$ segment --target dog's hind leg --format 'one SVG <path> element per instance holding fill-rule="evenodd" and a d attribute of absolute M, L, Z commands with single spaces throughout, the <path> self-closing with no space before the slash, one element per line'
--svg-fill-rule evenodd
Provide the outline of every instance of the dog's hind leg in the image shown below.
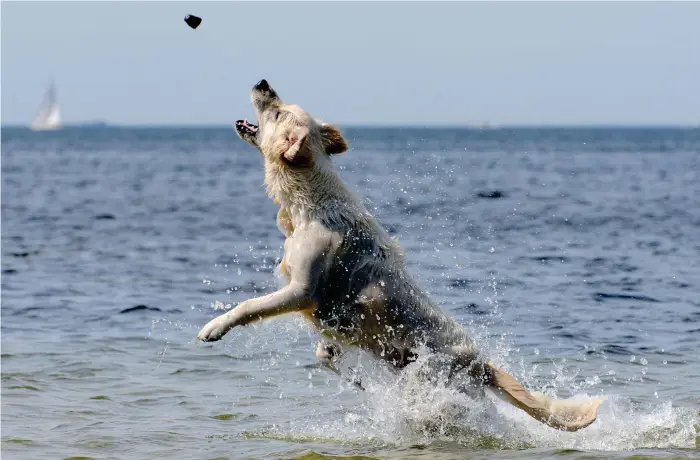
<path fill-rule="evenodd" d="M 334 361 L 341 355 L 342 351 L 339 345 L 326 341 L 322 341 L 318 343 L 315 354 L 321 365 L 332 371 L 341 377 L 345 378 L 335 365 Z M 364 390 L 359 379 L 355 378 L 351 382 L 361 389 Z"/>
<path fill-rule="evenodd" d="M 341 351 L 340 347 L 337 345 L 326 341 L 322 341 L 318 343 L 316 349 L 315 354 L 320 363 L 325 367 L 340 375 L 339 370 L 335 366 L 334 359 L 340 355 Z"/>
<path fill-rule="evenodd" d="M 532 417 L 553 428 L 564 431 L 577 431 L 588 426 L 596 420 L 599 406 L 605 398 L 597 398 L 582 402 L 552 399 L 539 392 L 529 392 L 512 376 L 496 367 L 491 363 L 482 364 L 482 374 L 486 383 L 497 390 L 497 394 L 503 399 L 526 412 Z"/>
<path fill-rule="evenodd" d="M 494 389 L 500 398 L 521 409 L 537 420 L 553 428 L 564 431 L 577 431 L 591 424 L 596 420 L 598 407 L 605 398 L 582 402 L 577 402 L 569 400 L 558 400 L 550 398 L 539 392 L 529 392 L 512 376 L 504 371 L 497 368 L 494 364 L 477 359 L 476 349 L 472 344 L 465 346 L 456 346 L 450 347 L 448 353 L 454 357 L 453 368 L 467 368 L 470 375 L 475 378 L 482 381 L 486 385 Z"/>
<path fill-rule="evenodd" d="M 539 392 L 529 392 L 512 376 L 489 362 L 484 362 L 478 359 L 474 346 L 452 346 L 448 352 L 454 356 L 456 366 L 466 368 L 471 376 L 482 381 L 486 385 L 494 389 L 500 398 L 521 409 L 537 420 L 553 428 L 564 431 L 577 431 L 591 424 L 596 420 L 598 407 L 605 398 L 582 402 L 577 402 L 569 400 L 558 400 L 550 398 Z"/>

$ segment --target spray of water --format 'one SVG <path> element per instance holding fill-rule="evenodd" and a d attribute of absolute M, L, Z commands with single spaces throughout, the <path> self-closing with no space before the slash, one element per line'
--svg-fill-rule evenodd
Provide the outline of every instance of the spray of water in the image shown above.
<path fill-rule="evenodd" d="M 622 395 L 610 395 L 601 408 L 598 420 L 589 427 L 574 433 L 557 431 L 542 424 L 496 397 L 488 391 L 468 393 L 460 390 L 459 385 L 447 380 L 447 368 L 436 356 L 425 354 L 398 374 L 360 353 L 344 358 L 343 372 L 347 375 L 357 374 L 366 390 L 362 395 L 364 401 L 360 406 L 328 414 L 322 419 L 297 419 L 286 426 L 280 426 L 258 435 L 300 440 L 309 439 L 368 444 L 385 444 L 407 446 L 448 441 L 472 448 L 518 449 L 535 447 L 542 448 L 616 451 L 649 448 L 694 448 L 697 415 L 690 409 L 674 407 L 670 401 L 653 404 L 639 405 Z M 577 383 L 572 374 L 559 367 L 553 381 L 545 392 L 550 396 L 572 394 L 583 397 L 596 395 L 597 379 Z M 340 384 L 343 390 L 334 396 L 342 402 L 344 392 L 357 391 L 350 384 Z M 532 388 L 536 383 L 526 376 L 520 375 L 524 383 Z"/>
<path fill-rule="evenodd" d="M 313 372 L 327 372 L 329 380 L 335 379 L 339 389 L 332 395 L 325 393 L 324 397 L 337 399 L 337 410 L 291 420 L 248 435 L 300 441 L 309 440 L 360 444 L 364 446 L 379 445 L 408 446 L 450 442 L 468 447 L 506 449 L 539 448 L 617 451 L 651 448 L 695 448 L 696 427 L 700 422 L 697 414 L 690 408 L 675 407 L 671 401 L 635 403 L 630 397 L 610 391 L 612 387 L 603 385 L 605 376 L 590 375 L 589 368 L 585 379 L 580 377 L 576 363 L 563 360 L 552 364 L 552 370 L 546 375 L 540 365 L 527 366 L 522 358 L 514 365 L 511 355 L 515 350 L 506 336 L 494 337 L 489 335 L 490 326 L 500 320 L 499 295 L 496 277 L 492 275 L 486 284 L 486 303 L 492 308 L 490 313 L 468 327 L 496 365 L 512 374 L 530 390 L 542 392 L 553 398 L 608 396 L 600 410 L 598 419 L 590 426 L 575 433 L 563 432 L 547 427 L 520 410 L 502 401 L 487 390 L 465 391 L 458 381 L 448 380 L 447 365 L 436 356 L 424 351 L 419 359 L 400 372 L 393 371 L 359 350 L 346 353 L 339 364 L 343 379 L 320 368 Z M 301 320 L 293 320 L 285 326 L 277 326 L 273 341 L 280 344 L 282 328 L 290 341 L 299 341 L 299 331 L 305 328 Z M 355 378 L 359 378 L 365 390 L 359 394 L 361 404 L 345 408 L 341 402 L 350 394 L 360 391 L 350 383 Z M 273 372 L 278 360 L 271 356 L 267 371 Z M 309 383 L 309 392 L 323 391 Z M 247 343 L 246 347 L 256 348 L 260 343 Z"/>

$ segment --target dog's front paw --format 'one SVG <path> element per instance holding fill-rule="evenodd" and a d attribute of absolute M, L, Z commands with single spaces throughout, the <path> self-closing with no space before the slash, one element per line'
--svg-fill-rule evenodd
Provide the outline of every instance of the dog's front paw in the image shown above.
<path fill-rule="evenodd" d="M 200 331 L 197 336 L 198 341 L 208 342 L 219 341 L 233 326 L 233 321 L 226 315 L 222 315 L 208 322 Z"/>

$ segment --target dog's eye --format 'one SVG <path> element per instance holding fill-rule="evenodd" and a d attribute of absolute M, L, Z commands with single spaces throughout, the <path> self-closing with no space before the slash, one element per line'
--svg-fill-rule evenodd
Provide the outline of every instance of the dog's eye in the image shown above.
<path fill-rule="evenodd" d="M 274 121 L 277 121 L 280 115 L 280 112 L 277 110 L 276 110 L 272 113 L 272 117 Z"/>

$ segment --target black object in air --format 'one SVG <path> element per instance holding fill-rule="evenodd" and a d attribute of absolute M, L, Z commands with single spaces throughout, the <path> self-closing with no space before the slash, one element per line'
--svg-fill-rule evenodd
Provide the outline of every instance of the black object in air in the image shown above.
<path fill-rule="evenodd" d="M 202 19 L 196 16 L 192 15 L 187 15 L 184 20 L 191 28 L 195 29 L 201 24 L 202 20 Z"/>

